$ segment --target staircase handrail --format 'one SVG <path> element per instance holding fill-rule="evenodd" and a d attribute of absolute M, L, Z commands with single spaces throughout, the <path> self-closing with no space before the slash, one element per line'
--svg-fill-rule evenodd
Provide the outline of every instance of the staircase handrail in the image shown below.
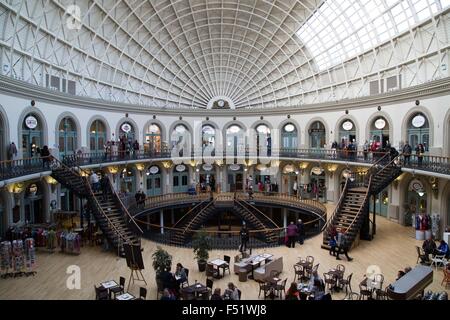
<path fill-rule="evenodd" d="M 254 210 L 261 215 L 267 220 L 271 223 L 276 227 L 278 228 L 279 227 L 274 221 L 261 211 L 257 208 L 243 199 L 239 199 L 238 195 L 235 199 L 236 202 L 240 204 L 248 211 L 250 211 L 246 207 L 242 205 L 242 202 L 249 206 Z"/>
<path fill-rule="evenodd" d="M 94 204 L 96 205 L 97 209 L 103 216 L 103 217 L 107 219 L 108 223 L 115 231 L 118 236 L 122 239 L 123 243 L 126 243 L 131 244 L 128 239 L 124 237 L 123 233 L 118 230 L 109 218 L 105 213 L 94 194 L 90 184 L 87 180 L 88 179 L 83 178 L 83 180 L 89 191 L 89 195 L 94 199 Z"/>
<path fill-rule="evenodd" d="M 377 171 L 374 175 L 377 175 L 383 171 L 387 168 L 391 166 L 396 160 L 400 159 L 400 158 L 403 154 L 404 153 L 400 154 L 394 158 L 387 164 Z"/>
<path fill-rule="evenodd" d="M 212 201 L 210 197 L 209 199 L 205 199 L 196 205 L 192 208 L 177 221 L 173 226 L 173 228 L 176 228 L 179 223 L 183 220 L 190 214 L 195 210 L 206 202 L 210 201 L 210 202 Z"/>
<path fill-rule="evenodd" d="M 138 225 L 125 206 L 113 186 L 111 180 L 107 176 L 109 187 L 111 191 L 116 198 L 121 209 L 125 215 L 130 220 L 127 222 L 133 222 L 133 224 L 140 232 L 141 234 L 145 233 L 143 231 Z"/>
<path fill-rule="evenodd" d="M 210 201 L 205 207 L 200 210 L 184 229 L 183 234 L 187 233 L 190 228 L 190 227 L 195 219 L 208 208 L 216 202 L 214 201 Z"/>
<path fill-rule="evenodd" d="M 362 211 L 367 204 L 368 197 L 370 193 L 370 191 L 372 180 L 372 175 L 369 177 L 369 181 L 367 189 L 364 200 L 361 205 L 357 213 L 349 226 L 349 227 L 345 228 L 347 229 L 347 231 L 351 229 L 358 218 L 360 218 L 360 215 Z"/>
<path fill-rule="evenodd" d="M 340 197 L 334 211 L 321 230 L 322 232 L 326 230 L 331 222 L 335 217 L 340 210 L 346 194 L 348 189 L 348 183 L 349 179 L 347 178 L 345 182 L 345 184 L 340 196 Z"/>

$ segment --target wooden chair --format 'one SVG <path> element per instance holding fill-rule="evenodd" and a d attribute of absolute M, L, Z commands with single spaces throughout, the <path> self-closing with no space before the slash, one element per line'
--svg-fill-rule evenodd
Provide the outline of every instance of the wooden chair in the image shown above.
<path fill-rule="evenodd" d="M 219 273 L 218 274 L 218 270 L 215 269 L 213 264 L 208 263 L 206 267 L 206 276 L 209 277 L 218 277 Z"/>
<path fill-rule="evenodd" d="M 364 300 L 364 298 L 371 299 L 372 299 L 372 290 L 367 287 L 367 284 L 364 284 L 363 282 L 359 284 L 360 293 L 359 296 L 359 300 Z M 371 281 L 371 280 L 366 278 L 367 281 Z"/>
<path fill-rule="evenodd" d="M 94 285 L 96 297 L 96 300 L 109 300 L 109 296 L 108 291 L 107 289 L 101 286 L 99 287 L 97 287 Z"/>
<path fill-rule="evenodd" d="M 417 255 L 418 255 L 416 264 L 422 263 L 420 264 L 425 264 L 429 265 L 431 262 L 431 261 L 428 256 L 424 253 L 423 249 L 418 246 L 416 246 Z"/>
<path fill-rule="evenodd" d="M 389 300 L 389 296 L 387 292 L 387 286 L 384 290 L 382 289 L 376 289 L 375 294 L 376 292 L 376 300 Z"/>
<path fill-rule="evenodd" d="M 354 292 L 350 292 L 344 299 L 345 300 L 360 300 L 360 295 L 358 293 Z"/>
<path fill-rule="evenodd" d="M 227 263 L 219 267 L 222 269 L 223 269 L 223 273 L 225 276 L 225 271 L 228 270 L 230 275 L 231 273 L 230 268 L 231 258 L 230 256 L 224 255 L 224 261 Z"/>
<path fill-rule="evenodd" d="M 351 282 L 353 274 L 352 272 L 350 275 L 348 275 L 346 279 L 341 279 L 340 281 L 340 285 L 342 285 L 343 290 L 345 287 L 346 295 L 349 293 L 352 293 Z"/>
<path fill-rule="evenodd" d="M 265 282 L 259 281 L 258 280 L 259 286 L 259 292 L 258 296 L 259 298 L 262 291 L 264 295 L 264 299 L 266 299 L 268 294 L 270 291 L 272 287 L 271 285 Z"/>
<path fill-rule="evenodd" d="M 119 286 L 115 287 L 112 287 L 110 290 L 110 294 L 111 292 L 114 296 L 114 300 L 116 297 L 116 296 L 124 293 L 125 281 L 126 281 L 124 277 L 120 277 L 119 280 Z"/>
<path fill-rule="evenodd" d="M 206 287 L 212 292 L 214 281 L 211 279 L 206 279 Z"/>
<path fill-rule="evenodd" d="M 285 296 L 286 292 L 286 288 L 287 278 L 283 280 L 281 284 L 274 286 L 276 293 L 280 299 L 280 300 L 283 299 L 283 293 Z"/>
<path fill-rule="evenodd" d="M 294 282 L 297 281 L 301 281 L 302 277 L 304 276 L 303 267 L 299 265 L 295 264 L 294 265 Z"/>
<path fill-rule="evenodd" d="M 450 285 L 450 270 L 446 268 L 443 269 L 444 276 L 443 281 L 442 279 L 441 285 L 444 285 L 445 283 L 445 288 Z"/>
<path fill-rule="evenodd" d="M 324 273 L 324 281 L 325 285 L 328 289 L 328 290 L 332 291 L 333 289 L 336 285 L 336 280 L 334 276 L 334 274 L 328 273 Z"/>
<path fill-rule="evenodd" d="M 146 300 L 147 290 L 146 288 L 142 287 L 140 287 L 139 294 L 139 298 L 136 300 Z"/>

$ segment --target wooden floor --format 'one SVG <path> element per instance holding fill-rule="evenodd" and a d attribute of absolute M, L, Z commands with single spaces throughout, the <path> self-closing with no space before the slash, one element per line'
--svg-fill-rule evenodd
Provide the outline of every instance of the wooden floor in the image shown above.
<path fill-rule="evenodd" d="M 58 253 L 51 254 L 43 252 L 37 252 L 37 273 L 35 277 L 11 279 L 0 279 L 0 299 L 94 299 L 95 295 L 93 285 L 111 279 L 118 281 L 119 276 L 124 276 L 128 279 L 130 272 L 126 265 L 125 259 L 119 258 L 109 252 L 102 252 L 99 247 L 83 247 L 81 255 L 74 256 Z M 347 262 L 345 258 L 340 262 L 346 266 L 346 275 L 353 272 L 354 276 L 352 283 L 353 291 L 359 292 L 358 284 L 362 279 L 368 267 L 374 265 L 379 266 L 385 277 L 385 285 L 395 281 L 397 271 L 408 266 L 414 267 L 416 262 L 416 254 L 415 245 L 422 245 L 413 238 L 413 230 L 409 227 L 404 227 L 377 216 L 378 232 L 373 242 L 361 241 L 359 246 L 352 251 L 350 255 L 355 259 L 351 262 Z M 320 235 L 305 242 L 303 246 L 296 245 L 294 249 L 284 247 L 256 251 L 261 253 L 267 252 L 284 258 L 284 271 L 281 278 L 288 278 L 288 285 L 293 279 L 293 264 L 301 257 L 311 255 L 315 257 L 315 263 L 320 262 L 319 272 L 321 275 L 337 265 L 338 261 L 321 248 L 322 236 Z M 190 269 L 189 282 L 197 281 L 205 283 L 205 275 L 198 272 L 198 268 L 191 249 L 184 249 L 169 247 L 164 247 L 173 257 L 173 267 L 178 261 Z M 144 255 L 144 261 L 146 268 L 143 273 L 147 283 L 148 299 L 156 299 L 156 293 L 155 274 L 151 266 L 152 261 L 151 256 L 158 244 L 143 239 Z M 229 281 L 234 282 L 242 291 L 242 298 L 246 300 L 253 299 L 258 299 L 258 286 L 256 282 L 251 281 L 240 283 L 237 276 L 233 274 L 215 282 L 214 286 L 224 289 Z M 68 290 L 66 284 L 67 278 L 66 269 L 73 264 L 81 267 L 81 290 Z M 428 289 L 439 292 L 446 289 L 440 285 L 444 272 L 440 269 L 434 272 L 434 282 Z M 211 251 L 210 259 L 221 257 L 225 254 L 234 257 L 238 251 Z M 140 282 L 130 286 L 130 292 L 137 295 L 139 291 Z M 333 299 L 342 299 L 344 294 L 333 294 Z"/>

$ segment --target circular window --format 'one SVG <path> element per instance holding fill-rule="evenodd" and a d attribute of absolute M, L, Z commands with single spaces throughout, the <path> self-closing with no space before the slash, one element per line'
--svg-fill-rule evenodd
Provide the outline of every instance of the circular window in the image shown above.
<path fill-rule="evenodd" d="M 353 123 L 350 121 L 346 121 L 342 124 L 342 128 L 346 131 L 349 131 L 353 129 Z"/>
<path fill-rule="evenodd" d="M 384 129 L 386 126 L 386 121 L 382 118 L 380 118 L 375 121 L 375 127 L 380 130 Z"/>
<path fill-rule="evenodd" d="M 35 129 L 37 127 L 38 123 L 38 121 L 34 116 L 30 115 L 25 120 L 25 124 L 27 128 L 31 129 Z"/>
<path fill-rule="evenodd" d="M 264 134 L 268 134 L 270 133 L 270 129 L 265 125 L 261 125 L 256 128 L 256 129 L 258 133 Z"/>
<path fill-rule="evenodd" d="M 160 131 L 160 129 L 158 125 L 154 124 L 152 124 L 151 126 L 150 124 L 149 131 L 151 133 L 159 133 Z"/>
<path fill-rule="evenodd" d="M 420 128 L 424 126 L 426 122 L 426 120 L 424 116 L 420 114 L 418 115 L 416 115 L 412 120 L 412 125 L 416 128 Z"/>
<path fill-rule="evenodd" d="M 186 170 L 186 166 L 184 165 L 177 165 L 175 169 L 176 169 L 177 172 L 184 172 Z"/>
<path fill-rule="evenodd" d="M 295 126 L 292 124 L 287 124 L 286 126 L 285 124 L 284 131 L 287 132 L 294 132 L 295 130 Z"/>
<path fill-rule="evenodd" d="M 229 126 L 228 132 L 234 134 L 238 133 L 239 131 L 240 133 L 241 128 L 238 126 L 234 125 L 230 127 Z"/>
<path fill-rule="evenodd" d="M 218 103 L 219 108 L 220 107 L 224 107 L 225 105 L 225 101 L 223 100 L 219 100 Z"/>

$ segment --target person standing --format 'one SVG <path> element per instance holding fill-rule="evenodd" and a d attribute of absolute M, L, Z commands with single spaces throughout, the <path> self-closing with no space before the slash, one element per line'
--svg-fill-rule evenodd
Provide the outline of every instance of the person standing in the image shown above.
<path fill-rule="evenodd" d="M 297 180 L 295 180 L 293 186 L 293 190 L 294 196 L 298 197 L 298 185 Z"/>
<path fill-rule="evenodd" d="M 417 158 L 418 160 L 418 166 L 421 167 L 423 162 L 423 155 L 425 151 L 424 148 L 423 144 L 418 144 L 415 149 Z"/>
<path fill-rule="evenodd" d="M 42 150 L 41 151 L 41 156 L 43 163 L 43 167 L 45 168 L 49 168 L 50 160 L 50 152 L 47 145 L 44 145 Z"/>
<path fill-rule="evenodd" d="M 304 243 L 305 233 L 305 229 L 304 224 L 300 218 L 297 223 L 298 240 L 300 245 L 303 245 Z"/>
<path fill-rule="evenodd" d="M 289 248 L 295 248 L 296 236 L 297 238 L 298 231 L 297 227 L 294 223 L 292 220 L 287 228 L 288 243 L 287 244 Z"/>
<path fill-rule="evenodd" d="M 94 192 L 98 191 L 99 189 L 99 178 L 97 174 L 93 171 L 90 177 L 90 181 Z"/>
<path fill-rule="evenodd" d="M 247 244 L 249 240 L 249 233 L 246 225 L 245 222 L 244 222 L 240 231 L 241 244 L 239 250 L 241 252 L 245 252 L 247 249 Z"/>
<path fill-rule="evenodd" d="M 404 156 L 405 162 L 404 164 L 406 165 L 410 165 L 410 160 L 412 152 L 412 148 L 408 141 L 407 141 L 403 147 L 402 151 Z"/>
<path fill-rule="evenodd" d="M 354 259 L 348 256 L 349 243 L 345 231 L 339 231 L 337 238 L 337 244 L 338 248 L 336 256 L 336 260 L 341 260 L 339 256 L 341 253 L 345 254 L 346 257 L 348 261 L 352 261 Z"/>
<path fill-rule="evenodd" d="M 367 161 L 368 159 L 368 154 L 370 146 L 368 141 L 366 140 L 363 146 L 363 150 L 364 160 Z"/>
<path fill-rule="evenodd" d="M 10 142 L 12 143 L 8 146 L 7 154 L 8 160 L 15 160 L 16 157 L 18 152 L 17 147 L 14 142 Z"/>

